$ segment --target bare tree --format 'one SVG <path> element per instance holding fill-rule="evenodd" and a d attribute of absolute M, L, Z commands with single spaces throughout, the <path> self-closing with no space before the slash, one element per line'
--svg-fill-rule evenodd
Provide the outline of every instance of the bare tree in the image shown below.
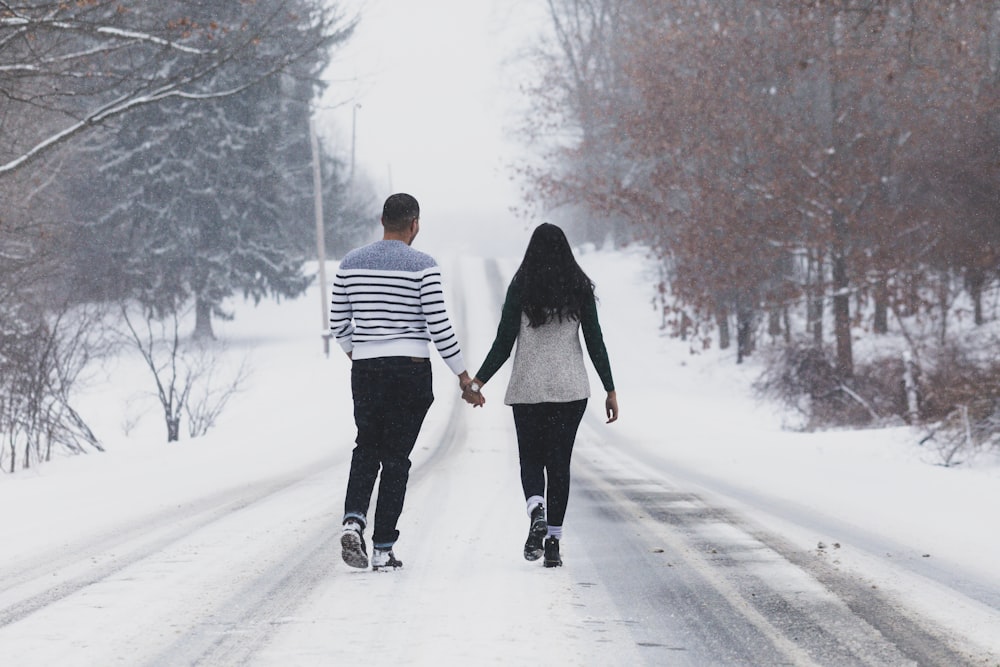
<path fill-rule="evenodd" d="M 156 396 L 162 409 L 168 442 L 179 441 L 182 418 L 187 415 L 190 436 L 203 435 L 212 427 L 228 402 L 240 389 L 248 376 L 249 370 L 244 360 L 234 374 L 228 374 L 220 367 L 222 348 L 214 346 L 212 342 L 203 340 L 187 341 L 180 334 L 180 314 L 173 310 L 160 320 L 149 309 L 141 308 L 139 313 L 130 310 L 126 304 L 120 304 L 120 310 L 126 330 L 126 338 L 139 353 L 153 380 Z"/>
<path fill-rule="evenodd" d="M 189 436 L 193 438 L 205 435 L 216 425 L 218 419 L 231 399 L 242 389 L 250 374 L 250 368 L 245 358 L 234 372 L 227 372 L 220 367 L 219 358 L 225 351 L 225 347 L 213 342 L 200 340 L 190 362 L 193 370 L 192 379 L 192 390 L 184 406 Z"/>
<path fill-rule="evenodd" d="M 164 2 L 123 4 L 117 0 L 86 0 L 78 2 L 54 3 L 41 0 L 0 2 L 0 136 L 0 177 L 16 172 L 86 130 L 133 110 L 168 99 L 202 100 L 230 96 L 283 69 L 305 56 L 340 40 L 354 29 L 355 20 L 345 20 L 335 3 L 282 0 L 264 4 L 229 1 L 201 5 L 173 0 Z M 314 30 L 299 32 L 293 40 L 286 32 L 286 15 L 307 12 Z M 31 116 L 32 125 L 12 125 L 12 119 Z"/>
<path fill-rule="evenodd" d="M 73 405 L 75 392 L 82 374 L 93 359 L 108 352 L 100 323 L 104 315 L 98 308 L 64 308 L 54 315 L 40 316 L 29 326 L 23 315 L 17 318 L 4 318 L 5 326 L 0 335 L 0 468 L 10 472 L 49 460 L 57 449 L 75 453 L 104 450 L 99 440 Z"/>
<path fill-rule="evenodd" d="M 713 326 L 722 345 L 735 321 L 738 362 L 752 352 L 763 321 L 773 339 L 825 371 L 810 390 L 824 399 L 830 423 L 852 412 L 855 424 L 900 414 L 910 420 L 934 418 L 917 400 L 933 370 L 931 350 L 951 344 L 960 316 L 980 325 L 988 319 L 986 292 L 1000 287 L 1000 164 L 996 159 L 1000 138 L 1000 2 L 897 2 L 893 0 L 730 0 L 550 0 L 554 45 L 543 52 L 529 136 L 540 160 L 522 169 L 528 203 L 552 207 L 571 203 L 585 215 L 628 224 L 631 236 L 645 242 L 661 260 L 661 283 L 655 287 L 665 325 L 685 339 L 707 338 Z M 912 350 L 912 360 L 866 358 L 855 368 L 854 341 L 866 335 L 888 333 L 891 326 L 904 332 Z M 966 404 L 969 425 L 984 418 L 965 398 L 947 403 L 947 411 Z M 902 400 L 894 373 L 912 375 Z M 791 329 L 805 322 L 804 341 Z"/>
<path fill-rule="evenodd" d="M 531 113 L 527 114 L 520 130 L 525 140 L 539 152 L 538 160 L 526 160 L 515 167 L 523 182 L 523 193 L 529 212 L 563 210 L 569 220 L 599 218 L 604 226 L 594 226 L 592 234 L 598 240 L 609 234 L 624 239 L 632 233 L 622 223 L 632 219 L 637 210 L 629 199 L 629 183 L 635 181 L 642 167 L 628 160 L 620 136 L 615 133 L 616 121 L 624 112 L 629 98 L 622 66 L 616 60 L 621 50 L 617 41 L 623 37 L 619 24 L 625 4 L 620 0 L 550 0 L 546 3 L 552 26 L 552 37 L 531 54 L 540 71 L 538 79 L 525 85 L 525 91 L 532 101 Z"/>
<path fill-rule="evenodd" d="M 156 395 L 163 410 L 168 442 L 174 442 L 179 439 L 181 418 L 192 383 L 191 373 L 183 366 L 179 328 L 179 317 L 175 311 L 169 315 L 166 322 L 156 320 L 151 312 L 147 310 L 142 313 L 137 323 L 135 314 L 129 314 L 127 305 L 121 304 L 120 309 L 129 339 L 138 351 L 151 374 L 156 388 Z"/>
<path fill-rule="evenodd" d="M 805 302 L 809 332 L 818 346 L 824 343 L 823 312 L 831 309 L 838 372 L 846 379 L 853 374 L 852 342 L 868 299 L 875 303 L 876 331 L 886 331 L 893 290 L 912 277 L 917 284 L 938 285 L 928 261 L 946 251 L 953 267 L 961 256 L 969 291 L 977 295 L 1000 254 L 989 235 L 995 211 L 995 140 L 981 129 L 995 125 L 994 98 L 1000 61 L 1000 17 L 996 3 L 899 3 L 880 0 L 787 3 L 766 1 L 650 0 L 626 3 L 590 0 L 553 0 L 549 5 L 559 49 L 549 51 L 539 89 L 538 134 L 564 138 L 534 170 L 526 169 L 531 197 L 544 202 L 574 201 L 597 215 L 623 218 L 662 258 L 672 294 L 686 305 L 675 312 L 719 323 L 721 337 L 731 315 L 742 333 L 738 359 L 753 348 L 751 334 L 766 312 L 772 335 L 790 336 L 788 308 Z M 960 146 L 984 146 L 976 156 Z M 954 157 L 945 169 L 943 155 Z"/>

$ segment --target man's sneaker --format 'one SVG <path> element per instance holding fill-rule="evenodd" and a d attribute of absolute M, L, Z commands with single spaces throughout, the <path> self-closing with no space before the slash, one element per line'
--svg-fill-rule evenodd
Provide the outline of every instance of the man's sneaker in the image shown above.
<path fill-rule="evenodd" d="M 559 539 L 552 537 L 546 537 L 544 544 L 544 567 L 557 567 L 562 565 L 562 562 L 560 554 Z"/>
<path fill-rule="evenodd" d="M 529 533 L 524 546 L 524 559 L 531 561 L 539 560 L 543 553 L 543 539 L 547 532 L 547 525 L 544 506 L 539 503 L 532 509 L 530 517 Z"/>
<path fill-rule="evenodd" d="M 342 557 L 345 563 L 350 566 L 356 568 L 363 569 L 368 567 L 368 559 L 365 542 L 362 532 L 362 526 L 357 521 L 347 521 L 344 525 L 341 537 Z"/>
<path fill-rule="evenodd" d="M 372 569 L 376 571 L 402 568 L 403 564 L 401 561 L 397 560 L 391 548 L 389 549 L 381 549 L 376 547 L 373 553 L 372 560 Z"/>

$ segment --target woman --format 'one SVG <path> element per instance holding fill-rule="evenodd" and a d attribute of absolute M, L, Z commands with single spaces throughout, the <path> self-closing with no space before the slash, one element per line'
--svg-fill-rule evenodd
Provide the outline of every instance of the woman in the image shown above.
<path fill-rule="evenodd" d="M 472 382 L 467 385 L 466 400 L 478 406 L 485 402 L 479 391 L 506 361 L 517 340 L 512 372 L 504 402 L 512 407 L 518 442 L 522 486 L 530 519 L 529 532 L 524 547 L 524 558 L 532 562 L 544 555 L 544 567 L 562 566 L 559 546 L 570 486 L 570 462 L 576 434 L 591 392 L 579 337 L 581 328 L 588 353 L 607 393 L 605 408 L 609 424 L 618 418 L 618 406 L 608 357 L 598 319 L 593 283 L 578 265 L 562 229 L 546 222 L 535 229 L 522 262 L 508 288 L 495 341 Z"/>

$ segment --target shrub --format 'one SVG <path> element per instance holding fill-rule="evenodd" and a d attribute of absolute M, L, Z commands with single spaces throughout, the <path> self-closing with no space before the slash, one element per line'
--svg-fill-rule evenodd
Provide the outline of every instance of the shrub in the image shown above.
<path fill-rule="evenodd" d="M 855 374 L 849 378 L 841 377 L 837 371 L 833 352 L 798 340 L 775 350 L 767 361 L 767 368 L 755 384 L 755 388 L 760 396 L 776 400 L 800 414 L 807 429 L 880 425 L 897 421 L 905 415 L 905 396 L 902 384 L 903 363 L 901 359 L 879 359 L 869 363 L 856 365 Z"/>
<path fill-rule="evenodd" d="M 930 427 L 921 443 L 937 450 L 943 465 L 951 466 L 982 449 L 1000 447 L 1000 361 L 977 359 L 970 350 L 954 346 L 947 346 L 940 349 L 933 359 L 922 384 L 921 416 Z"/>

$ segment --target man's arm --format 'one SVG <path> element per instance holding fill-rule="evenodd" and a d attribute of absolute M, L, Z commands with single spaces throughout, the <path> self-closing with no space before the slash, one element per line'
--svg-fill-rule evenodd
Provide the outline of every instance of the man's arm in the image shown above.
<path fill-rule="evenodd" d="M 333 335 L 337 342 L 349 357 L 351 357 L 353 346 L 352 338 L 354 330 L 353 319 L 353 310 L 347 292 L 346 277 L 338 272 L 335 278 L 332 289 L 329 323 L 331 335 Z"/>
<path fill-rule="evenodd" d="M 420 287 L 420 301 L 430 336 L 440 356 L 454 373 L 461 378 L 464 374 L 466 385 L 469 379 L 457 336 L 450 321 L 444 299 L 443 284 L 439 267 L 435 266 L 426 270 L 422 277 Z"/>

